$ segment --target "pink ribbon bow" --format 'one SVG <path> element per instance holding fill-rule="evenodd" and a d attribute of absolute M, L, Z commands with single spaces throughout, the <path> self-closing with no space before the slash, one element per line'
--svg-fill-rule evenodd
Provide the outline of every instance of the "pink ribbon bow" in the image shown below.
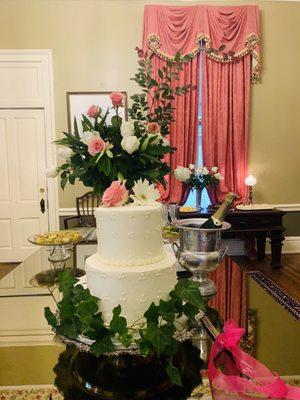
<path fill-rule="evenodd" d="M 217 342 L 222 346 L 222 345 L 227 348 L 231 348 L 232 347 L 237 346 L 240 340 L 245 333 L 245 329 L 241 328 L 240 329 L 234 320 L 229 320 L 225 322 L 224 327 L 224 332 L 219 334 L 217 338 Z"/>
<path fill-rule="evenodd" d="M 240 340 L 246 331 L 241 328 L 240 329 L 234 320 L 228 320 L 224 326 L 224 332 L 219 335 L 213 345 L 211 351 L 208 370 L 208 375 L 212 388 L 214 400 L 220 400 L 224 398 L 224 393 L 230 394 L 234 394 L 234 399 L 238 393 L 239 399 L 248 398 L 252 396 L 263 395 L 266 398 L 296 400 L 300 400 L 300 388 L 287 385 L 279 376 L 275 375 L 266 367 L 248 354 L 242 351 L 238 346 Z M 215 363 L 220 364 L 220 360 L 223 365 L 215 365 Z M 226 399 L 231 398 L 227 395 Z"/>

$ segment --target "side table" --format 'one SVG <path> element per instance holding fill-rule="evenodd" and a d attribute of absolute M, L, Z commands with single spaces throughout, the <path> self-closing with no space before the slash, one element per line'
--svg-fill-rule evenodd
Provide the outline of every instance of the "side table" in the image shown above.
<path fill-rule="evenodd" d="M 239 237 L 243 239 L 243 236 L 249 232 L 255 241 L 256 238 L 257 256 L 258 259 L 264 259 L 265 255 L 265 246 L 267 236 L 270 240 L 271 244 L 271 265 L 273 269 L 278 269 L 282 267 L 281 260 L 281 253 L 283 240 L 285 239 L 284 234 L 285 229 L 283 225 L 282 218 L 287 213 L 279 209 L 265 210 L 260 210 L 242 211 L 233 209 L 233 210 L 228 212 L 225 220 L 231 224 L 231 228 L 222 233 L 222 238 L 228 238 Z M 180 213 L 180 218 L 209 218 L 214 212 L 210 210 L 202 210 L 198 212 L 188 213 Z"/>

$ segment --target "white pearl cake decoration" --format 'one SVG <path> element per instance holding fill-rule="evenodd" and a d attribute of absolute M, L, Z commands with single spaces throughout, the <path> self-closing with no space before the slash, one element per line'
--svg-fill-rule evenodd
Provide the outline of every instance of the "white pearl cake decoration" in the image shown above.
<path fill-rule="evenodd" d="M 111 321 L 113 308 L 120 304 L 122 308 L 122 315 L 126 318 L 128 325 L 130 325 L 141 318 L 152 302 L 158 304 L 160 299 L 167 301 L 169 292 L 174 288 L 177 282 L 176 271 L 174 267 L 174 257 L 172 253 L 167 252 L 162 260 L 156 263 L 130 268 L 123 266 L 112 266 L 104 263 L 99 260 L 98 253 L 90 257 L 86 260 L 87 278 L 87 284 L 92 295 L 97 296 L 100 300 L 100 308 L 106 325 Z M 122 293 L 127 293 L 123 297 Z M 101 270 L 101 275 L 98 274 Z M 105 280 L 102 276 L 105 275 Z"/>
<path fill-rule="evenodd" d="M 132 205 L 117 207 L 99 207 L 95 212 L 97 222 L 98 252 L 86 260 L 87 284 L 91 294 L 101 299 L 99 304 L 105 324 L 109 324 L 114 307 L 120 304 L 122 308 L 122 315 L 126 318 L 128 326 L 141 318 L 152 302 L 158 304 L 160 300 L 168 300 L 170 291 L 174 288 L 177 282 L 177 278 L 175 265 L 176 259 L 173 253 L 164 252 L 162 236 L 162 217 L 161 204 L 156 202 L 154 204 L 142 206 Z"/>
<path fill-rule="evenodd" d="M 98 251 L 99 259 L 106 264 L 117 265 L 126 265 L 130 266 L 150 264 L 157 262 L 164 257 L 162 233 L 162 226 L 161 205 L 157 202 L 156 204 L 143 206 L 129 205 L 118 207 L 99 207 L 95 212 L 97 223 Z M 149 214 L 149 218 L 145 217 Z"/>

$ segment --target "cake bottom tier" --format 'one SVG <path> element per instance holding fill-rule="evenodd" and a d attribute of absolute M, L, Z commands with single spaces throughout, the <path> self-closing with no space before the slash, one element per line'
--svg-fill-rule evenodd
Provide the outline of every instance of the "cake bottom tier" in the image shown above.
<path fill-rule="evenodd" d="M 160 300 L 167 300 L 169 292 L 174 289 L 177 282 L 176 268 L 175 266 L 176 260 L 173 254 L 166 252 L 164 258 L 158 262 L 142 266 L 115 266 L 104 264 L 99 258 L 97 254 L 93 255 L 86 260 L 87 285 L 92 295 L 100 299 L 99 307 L 102 312 L 105 324 L 109 324 L 112 317 L 112 312 L 114 308 L 120 304 L 122 309 L 121 315 L 125 317 L 128 325 L 132 325 L 136 321 L 141 318 L 152 302 L 158 304 Z"/>

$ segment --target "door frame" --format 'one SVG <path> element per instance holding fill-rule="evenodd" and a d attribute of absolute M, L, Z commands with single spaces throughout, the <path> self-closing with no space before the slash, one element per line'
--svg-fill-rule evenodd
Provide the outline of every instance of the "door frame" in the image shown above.
<path fill-rule="evenodd" d="M 56 139 L 55 124 L 53 80 L 53 74 L 52 51 L 51 49 L 0 49 L 0 62 L 10 61 L 19 62 L 40 62 L 42 66 L 42 76 L 43 94 L 37 103 L 29 106 L 12 104 L 8 101 L 0 104 L 0 109 L 29 108 L 39 108 L 44 110 L 45 122 L 45 139 L 46 161 L 46 166 L 50 167 L 57 164 L 56 152 L 53 143 Z M 59 229 L 58 184 L 57 179 L 47 179 L 48 218 L 49 230 L 55 230 Z"/>

